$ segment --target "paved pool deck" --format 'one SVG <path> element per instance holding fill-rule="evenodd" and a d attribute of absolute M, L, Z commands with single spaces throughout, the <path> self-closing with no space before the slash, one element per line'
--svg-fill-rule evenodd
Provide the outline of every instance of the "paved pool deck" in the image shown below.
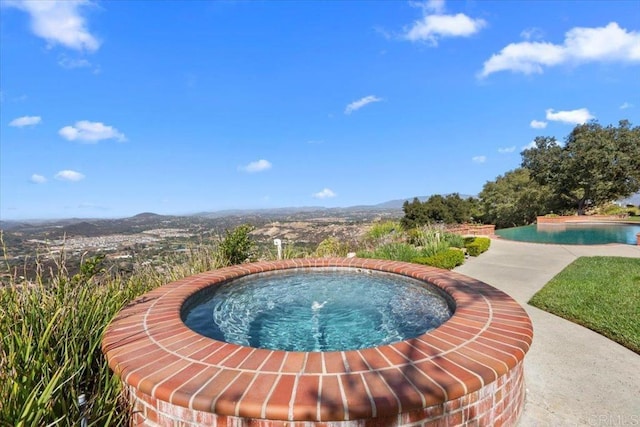
<path fill-rule="evenodd" d="M 533 322 L 534 332 L 533 344 L 525 359 L 525 377 L 527 393 L 525 408 L 518 425 L 523 427 L 562 426 L 627 426 L 640 425 L 640 356 L 620 345 L 588 329 L 528 305 L 527 301 L 552 278 L 579 256 L 618 256 L 640 258 L 640 246 L 614 244 L 589 246 L 522 243 L 493 238 L 490 250 L 478 257 L 469 259 L 455 271 L 485 282 L 507 293 L 523 306 Z"/>

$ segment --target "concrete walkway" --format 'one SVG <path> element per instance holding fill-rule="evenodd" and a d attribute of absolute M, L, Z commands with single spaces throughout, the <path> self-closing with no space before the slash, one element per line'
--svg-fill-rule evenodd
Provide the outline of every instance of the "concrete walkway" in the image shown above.
<path fill-rule="evenodd" d="M 455 271 L 483 281 L 508 293 L 525 308 L 532 320 L 534 328 L 533 344 L 525 359 L 525 373 L 527 392 L 526 405 L 518 426 L 640 426 L 640 356 L 618 344 L 590 330 L 528 305 L 527 301 L 552 278 L 579 256 L 619 256 L 640 258 L 640 246 L 624 245 L 608 245 L 586 246 L 532 244 L 493 239 L 490 250 L 478 257 L 469 259 Z"/>

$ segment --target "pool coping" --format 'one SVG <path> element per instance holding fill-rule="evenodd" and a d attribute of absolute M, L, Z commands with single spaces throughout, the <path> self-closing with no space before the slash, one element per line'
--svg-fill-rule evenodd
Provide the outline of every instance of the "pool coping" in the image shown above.
<path fill-rule="evenodd" d="M 189 277 L 158 288 L 135 300 L 117 315 L 105 331 L 102 348 L 111 368 L 128 385 L 151 397 L 184 408 L 230 416 L 262 419 L 328 421 L 383 417 L 448 402 L 480 389 L 506 374 L 522 361 L 531 344 L 533 332 L 531 321 L 522 307 L 506 294 L 484 283 L 457 273 L 421 265 L 392 261 L 352 258 L 323 258 L 319 259 L 298 259 L 237 265 Z M 202 336 L 188 328 L 181 319 L 181 305 L 193 294 L 204 288 L 246 275 L 280 269 L 350 267 L 394 273 L 429 282 L 450 294 L 457 306 L 453 316 L 441 326 L 418 337 L 383 346 L 361 350 L 332 352 L 293 352 L 258 349 L 221 342 Z"/>

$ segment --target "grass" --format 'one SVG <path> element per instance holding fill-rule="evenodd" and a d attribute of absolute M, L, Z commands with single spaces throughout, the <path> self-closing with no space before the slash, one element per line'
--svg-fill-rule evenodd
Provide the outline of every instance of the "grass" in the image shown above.
<path fill-rule="evenodd" d="M 216 245 L 202 245 L 178 256 L 168 256 L 163 270 L 140 266 L 128 278 L 112 274 L 102 268 L 102 257 L 95 257 L 84 260 L 77 275 L 67 273 L 65 254 L 61 253 L 56 261 L 56 269 L 47 271 L 39 270 L 35 281 L 28 282 L 13 271 L 7 284 L 0 284 L 0 426 L 78 426 L 86 418 L 88 426 L 128 425 L 130 415 L 119 378 L 112 374 L 101 351 L 101 339 L 105 328 L 115 314 L 136 297 L 167 282 L 222 266 L 225 259 Z M 83 393 L 88 403 L 80 407 L 78 400 Z"/>
<path fill-rule="evenodd" d="M 531 298 L 529 304 L 593 330 L 640 354 L 640 259 L 619 257 L 581 257 L 568 266 Z"/>

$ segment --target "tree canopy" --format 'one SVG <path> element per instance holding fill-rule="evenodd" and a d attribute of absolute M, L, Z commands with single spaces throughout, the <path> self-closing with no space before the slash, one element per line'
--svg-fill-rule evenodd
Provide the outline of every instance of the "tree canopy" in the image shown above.
<path fill-rule="evenodd" d="M 445 196 L 439 195 L 432 195 L 427 201 L 423 202 L 416 198 L 411 202 L 406 201 L 403 205 L 404 216 L 401 220 L 402 226 L 408 229 L 431 223 L 444 223 L 449 224 L 470 222 L 474 220 L 474 215 L 476 210 L 476 200 L 472 198 L 463 199 L 458 193 L 454 193 Z"/>
<path fill-rule="evenodd" d="M 547 213 L 555 208 L 553 195 L 548 186 L 540 185 L 531 179 L 529 170 L 525 168 L 519 168 L 508 172 L 492 181 L 486 183 L 479 195 L 481 212 L 483 212 L 482 218 L 483 222 L 495 224 L 497 228 L 503 228 L 529 224 L 535 221 L 537 216 Z"/>
<path fill-rule="evenodd" d="M 640 190 L 640 127 L 632 127 L 630 121 L 622 120 L 617 127 L 611 126 L 603 127 L 596 122 L 592 122 L 576 126 L 566 139 L 563 147 L 553 137 L 536 137 L 535 146 L 522 152 L 522 166 L 530 171 L 531 179 L 541 186 L 548 186 L 556 196 L 559 207 L 576 209 L 582 215 L 589 207 L 626 197 Z"/>

